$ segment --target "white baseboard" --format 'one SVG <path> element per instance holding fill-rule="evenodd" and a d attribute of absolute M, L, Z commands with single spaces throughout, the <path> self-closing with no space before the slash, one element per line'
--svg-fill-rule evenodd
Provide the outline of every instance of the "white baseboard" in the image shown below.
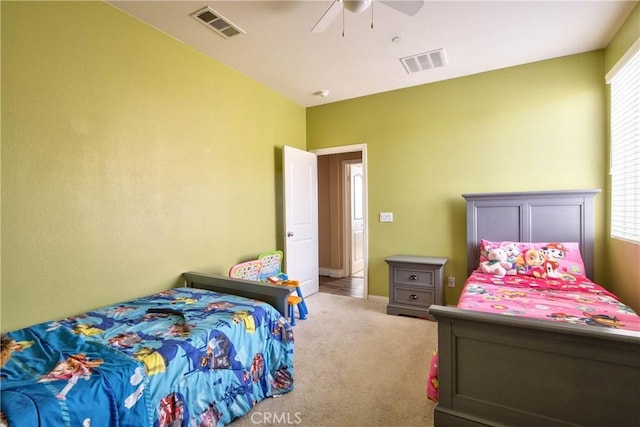
<path fill-rule="evenodd" d="M 388 297 L 376 295 L 371 295 L 370 293 L 367 298 L 368 300 L 381 302 L 388 303 L 389 299 Z"/>
<path fill-rule="evenodd" d="M 328 277 L 337 278 L 345 277 L 344 270 L 342 269 L 334 269 L 322 267 L 319 267 L 319 275 Z"/>

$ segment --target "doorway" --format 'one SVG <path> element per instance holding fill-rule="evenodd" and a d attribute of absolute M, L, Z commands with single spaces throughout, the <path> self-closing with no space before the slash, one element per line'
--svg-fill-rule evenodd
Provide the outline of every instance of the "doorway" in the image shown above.
<path fill-rule="evenodd" d="M 367 179 L 366 144 L 310 150 L 318 156 L 318 187 L 319 275 L 320 291 L 343 295 L 366 298 L 368 286 L 367 268 L 368 264 L 367 207 Z"/>

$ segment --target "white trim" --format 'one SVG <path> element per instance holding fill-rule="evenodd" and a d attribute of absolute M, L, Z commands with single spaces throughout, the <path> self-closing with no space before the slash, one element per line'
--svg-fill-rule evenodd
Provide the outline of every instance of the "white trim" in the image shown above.
<path fill-rule="evenodd" d="M 373 301 L 371 302 L 389 303 L 389 298 L 384 296 L 374 295 L 369 295 L 367 299 Z"/>
<path fill-rule="evenodd" d="M 345 270 L 339 269 L 333 269 L 324 267 L 320 267 L 319 270 L 319 274 L 322 276 L 334 278 L 341 278 L 345 276 L 344 271 Z"/>
<path fill-rule="evenodd" d="M 367 143 L 363 143 L 361 144 L 356 144 L 344 146 L 331 147 L 325 148 L 320 149 L 310 150 L 309 151 L 316 154 L 317 156 L 334 154 L 338 154 L 352 152 L 362 151 L 364 156 L 366 151 Z"/>
<path fill-rule="evenodd" d="M 618 72 L 630 59 L 634 55 L 640 50 L 640 38 L 637 39 L 625 53 L 609 71 L 605 76 L 605 80 L 607 84 L 610 84 L 612 80 Z"/>

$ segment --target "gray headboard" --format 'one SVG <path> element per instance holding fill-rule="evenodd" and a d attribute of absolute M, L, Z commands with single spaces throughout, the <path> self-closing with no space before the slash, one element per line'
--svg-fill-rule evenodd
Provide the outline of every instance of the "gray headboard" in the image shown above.
<path fill-rule="evenodd" d="M 584 190 L 463 194 L 467 204 L 467 273 L 470 274 L 478 265 L 481 239 L 497 241 L 544 242 L 579 242 L 582 256 L 585 266 L 587 277 L 594 279 L 594 225 L 593 198 L 601 191 L 598 189 Z"/>

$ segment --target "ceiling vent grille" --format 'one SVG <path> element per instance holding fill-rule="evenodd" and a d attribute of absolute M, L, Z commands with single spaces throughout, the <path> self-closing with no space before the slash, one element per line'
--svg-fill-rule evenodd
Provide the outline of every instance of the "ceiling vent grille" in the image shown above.
<path fill-rule="evenodd" d="M 443 48 L 406 57 L 400 59 L 404 67 L 408 74 L 416 73 L 417 72 L 437 68 L 444 67 L 448 65 L 446 56 Z"/>
<path fill-rule="evenodd" d="M 217 12 L 207 6 L 206 8 L 199 10 L 190 15 L 197 21 L 201 23 L 225 38 L 229 38 L 240 34 L 244 34 L 246 32 L 222 16 Z"/>

